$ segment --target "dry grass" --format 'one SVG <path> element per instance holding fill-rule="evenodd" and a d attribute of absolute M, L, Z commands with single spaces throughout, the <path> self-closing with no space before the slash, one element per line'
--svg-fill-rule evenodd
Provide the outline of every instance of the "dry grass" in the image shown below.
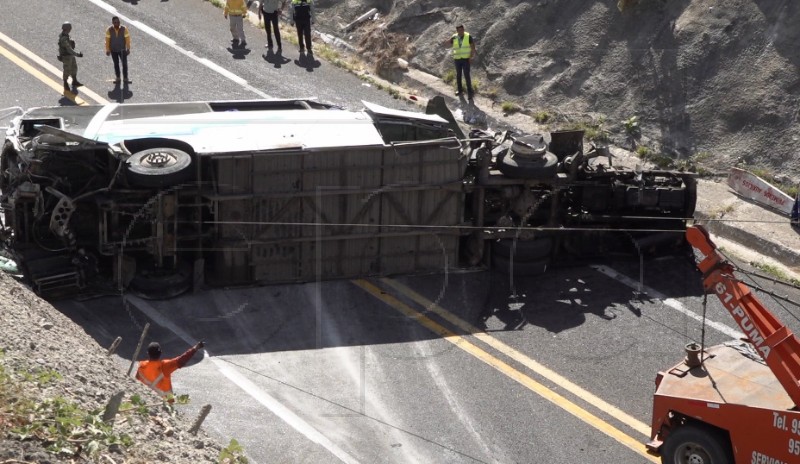
<path fill-rule="evenodd" d="M 376 74 L 380 76 L 390 77 L 394 74 L 401 71 L 398 58 L 408 60 L 413 56 L 415 51 L 409 36 L 391 32 L 387 32 L 376 24 L 368 24 L 365 28 L 357 47 L 361 60 L 372 65 Z"/>

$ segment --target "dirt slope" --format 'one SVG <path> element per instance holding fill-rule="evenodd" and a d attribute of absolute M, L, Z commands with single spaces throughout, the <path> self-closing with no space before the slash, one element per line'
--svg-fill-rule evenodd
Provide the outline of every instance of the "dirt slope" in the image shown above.
<path fill-rule="evenodd" d="M 145 386 L 125 375 L 127 368 L 114 361 L 95 341 L 71 320 L 5 273 L 0 272 L 0 395 L 0 463 L 72 463 L 89 462 L 126 464 L 164 462 L 192 464 L 202 462 L 218 462 L 220 446 L 208 438 L 202 430 L 196 435 L 188 434 L 193 419 L 179 416 L 163 407 L 160 399 Z M 122 412 L 105 428 L 89 417 L 93 411 L 99 410 L 101 414 L 111 397 L 119 391 L 124 391 Z M 48 448 L 63 451 L 59 453 L 49 453 Z M 134 394 L 143 400 L 137 403 Z"/>
<path fill-rule="evenodd" d="M 453 64 L 441 43 L 460 22 L 478 39 L 478 58 L 473 66 L 483 92 L 498 91 L 498 101 L 511 100 L 527 108 L 559 116 L 558 121 L 600 121 L 621 142 L 621 122 L 636 114 L 642 124 L 643 144 L 680 159 L 700 154 L 718 169 L 740 162 L 800 177 L 800 159 L 794 155 L 800 136 L 798 117 L 800 49 L 796 46 L 800 37 L 800 2 L 785 0 L 640 0 L 620 13 L 616 0 L 318 0 L 320 28 L 357 42 L 363 26 L 345 35 L 339 28 L 374 7 L 381 13 L 377 21 L 387 32 L 405 35 L 415 48 L 411 65 L 441 77 Z"/>

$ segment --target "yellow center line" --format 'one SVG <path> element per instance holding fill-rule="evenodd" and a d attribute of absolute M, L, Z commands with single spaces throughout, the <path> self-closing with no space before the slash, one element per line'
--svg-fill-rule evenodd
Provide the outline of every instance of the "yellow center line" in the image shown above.
<path fill-rule="evenodd" d="M 515 381 L 522 385 L 591 426 L 622 444 L 651 462 L 656 463 L 660 462 L 657 458 L 647 453 L 644 444 L 602 420 L 598 417 L 526 375 L 499 359 L 471 343 L 465 338 L 444 327 L 366 280 L 360 279 L 351 282 L 377 298 L 440 336 L 445 340 L 449 342 Z"/>
<path fill-rule="evenodd" d="M 438 315 L 463 331 L 470 334 L 500 352 L 530 369 L 532 371 L 556 384 L 600 410 L 636 431 L 649 438 L 651 430 L 649 426 L 625 412 L 614 406 L 529 357 L 453 314 L 399 282 L 391 279 L 381 279 L 381 281 L 400 293 L 405 295 L 428 310 Z"/>
<path fill-rule="evenodd" d="M 63 87 L 62 83 L 58 82 L 47 76 L 27 63 L 4 47 L 0 45 L 0 55 L 4 56 L 24 70 L 59 93 L 63 92 Z M 75 104 L 83 106 L 88 104 L 83 99 L 69 92 L 64 92 L 64 97 L 74 102 Z"/>
<path fill-rule="evenodd" d="M 1 32 L 0 33 L 0 40 L 23 55 L 28 59 L 50 73 L 58 77 L 55 81 L 34 68 L 8 50 L 0 46 L 0 53 L 8 58 L 13 62 L 35 77 L 60 93 L 63 93 L 62 70 L 53 65 L 38 56 L 28 49 Z M 107 104 L 110 102 L 84 86 L 81 91 L 97 103 L 102 104 Z M 64 96 L 79 105 L 88 105 L 83 99 L 74 95 L 70 92 L 64 94 Z"/>

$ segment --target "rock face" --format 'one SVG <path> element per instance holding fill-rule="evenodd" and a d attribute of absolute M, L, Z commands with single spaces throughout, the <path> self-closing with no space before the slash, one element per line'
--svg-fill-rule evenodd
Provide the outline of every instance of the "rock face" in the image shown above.
<path fill-rule="evenodd" d="M 380 16 L 376 21 L 388 32 L 406 35 L 416 51 L 410 65 L 440 76 L 453 66 L 443 42 L 460 23 L 477 38 L 478 56 L 472 67 L 481 91 L 497 91 L 499 101 L 511 100 L 533 111 L 558 115 L 560 121 L 585 121 L 602 117 L 606 128 L 619 133 L 622 122 L 637 114 L 649 147 L 680 159 L 701 153 L 719 168 L 739 163 L 800 175 L 800 159 L 794 155 L 800 136 L 798 113 L 800 94 L 800 27 L 800 2 L 771 0 L 638 0 L 619 12 L 616 1 L 533 0 L 318 0 L 321 27 L 335 31 L 370 9 L 377 8 Z M 352 40 L 369 25 L 364 25 L 348 34 Z"/>

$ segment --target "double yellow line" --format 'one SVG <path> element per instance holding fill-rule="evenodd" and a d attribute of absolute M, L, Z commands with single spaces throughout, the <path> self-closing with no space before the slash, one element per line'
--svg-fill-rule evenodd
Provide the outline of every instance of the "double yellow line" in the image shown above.
<path fill-rule="evenodd" d="M 63 92 L 62 71 L 38 56 L 28 49 L 1 32 L 0 33 L 0 42 L 4 43 L 8 48 L 0 44 L 0 54 L 25 71 L 77 105 L 89 105 L 86 101 L 71 92 Z M 110 102 L 84 86 L 80 91 L 99 104 L 106 104 Z M 29 63 L 29 61 L 35 64 L 48 73 L 56 76 L 56 79 L 49 76 Z M 11 51 L 9 48 L 16 50 L 16 52 L 26 57 L 28 61 Z"/>
<path fill-rule="evenodd" d="M 353 283 L 393 308 L 437 334 L 449 342 L 584 422 L 630 449 L 650 462 L 657 463 L 661 461 L 647 452 L 642 440 L 634 438 L 539 382 L 471 342 L 464 337 L 450 330 L 366 280 L 354 280 Z M 437 315 L 461 330 L 524 366 L 540 376 L 550 381 L 649 439 L 650 427 L 520 352 L 475 327 L 409 288 L 392 279 L 381 279 L 382 284 L 403 295 L 428 311 Z"/>

